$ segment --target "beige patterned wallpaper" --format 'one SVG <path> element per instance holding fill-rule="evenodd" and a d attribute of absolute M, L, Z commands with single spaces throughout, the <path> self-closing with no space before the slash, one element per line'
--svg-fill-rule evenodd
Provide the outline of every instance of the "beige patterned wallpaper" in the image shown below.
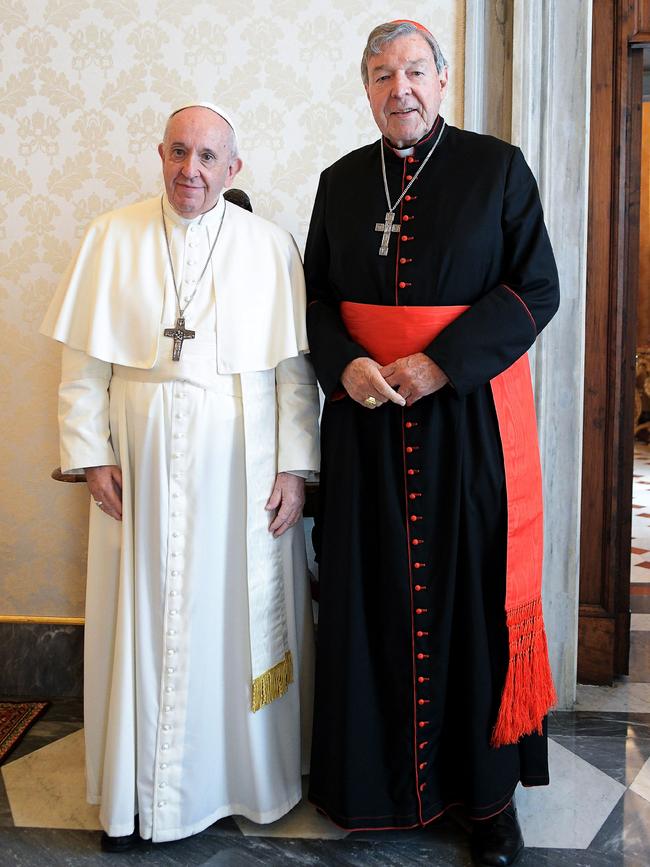
<path fill-rule="evenodd" d="M 319 172 L 340 155 L 377 137 L 359 77 L 359 59 L 368 31 L 379 22 L 402 16 L 422 20 L 438 35 L 450 63 L 451 83 L 445 114 L 450 123 L 462 123 L 464 0 L 413 0 L 409 4 L 360 0 L 218 0 L 206 3 L 165 0 L 0 0 L 0 283 L 2 347 L 0 354 L 0 388 L 4 418 L 0 459 L 1 591 L 0 615 L 82 616 L 88 498 L 84 486 L 52 482 L 50 472 L 58 463 L 56 413 L 59 349 L 36 332 L 58 279 L 70 259 L 88 221 L 98 213 L 155 194 L 161 189 L 156 148 L 169 109 L 189 99 L 214 99 L 230 109 L 237 118 L 245 167 L 237 183 L 250 193 L 256 212 L 280 222 L 303 245 Z"/>

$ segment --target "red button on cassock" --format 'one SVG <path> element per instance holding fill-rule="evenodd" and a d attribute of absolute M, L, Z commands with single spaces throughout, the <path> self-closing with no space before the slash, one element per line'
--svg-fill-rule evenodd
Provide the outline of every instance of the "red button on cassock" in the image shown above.
<path fill-rule="evenodd" d="M 406 448 L 406 452 L 410 454 L 414 451 L 413 447 L 410 446 Z M 400 286 L 402 285 L 401 283 Z"/>
<path fill-rule="evenodd" d="M 408 215 L 404 215 L 403 214 L 402 219 L 404 222 L 407 222 L 412 218 Z"/>
<path fill-rule="evenodd" d="M 425 678 L 421 676 L 417 678 L 419 683 L 423 683 L 425 682 Z"/>
<path fill-rule="evenodd" d="M 421 783 L 419 787 L 420 792 L 422 792 L 424 791 L 426 787 L 426 783 Z"/>
<path fill-rule="evenodd" d="M 424 588 L 420 585 L 415 585 L 414 589 L 418 592 L 422 590 Z"/>
<path fill-rule="evenodd" d="M 414 539 L 410 542 L 413 546 L 417 546 L 420 544 L 420 540 L 418 539 Z"/>
<path fill-rule="evenodd" d="M 427 763 L 425 762 L 423 762 L 419 764 L 419 769 L 422 770 L 427 766 Z"/>
<path fill-rule="evenodd" d="M 424 721 L 420 721 L 418 724 L 418 725 L 420 728 L 424 728 L 425 727 L 427 723 Z"/>
<path fill-rule="evenodd" d="M 425 634 L 425 633 L 421 631 L 417 631 L 416 635 L 420 638 L 424 636 Z"/>
<path fill-rule="evenodd" d="M 409 499 L 411 500 L 415 500 L 417 496 L 415 493 L 411 493 L 410 495 L 409 493 Z"/>
<path fill-rule="evenodd" d="M 408 181 L 412 180 L 412 178 L 413 176 L 409 174 L 410 175 L 406 175 L 406 180 Z"/>
<path fill-rule="evenodd" d="M 426 741 L 422 742 L 418 745 L 420 750 L 422 750 L 429 744 L 427 743 L 429 742 Z"/>
<path fill-rule="evenodd" d="M 409 195 L 407 195 L 403 198 L 405 198 L 405 201 L 411 201 L 412 197 Z"/>
<path fill-rule="evenodd" d="M 411 515 L 410 517 L 410 521 L 413 522 L 415 522 L 419 520 L 419 516 L 415 515 Z M 411 472 L 413 471 L 409 471 L 409 475 Z"/>
<path fill-rule="evenodd" d="M 408 158 L 407 156 L 407 161 L 410 165 L 411 164 L 415 162 L 415 158 L 413 156 L 409 156 Z"/>
<path fill-rule="evenodd" d="M 425 654 L 421 653 L 418 653 L 417 656 L 418 660 L 422 660 L 425 658 Z"/>

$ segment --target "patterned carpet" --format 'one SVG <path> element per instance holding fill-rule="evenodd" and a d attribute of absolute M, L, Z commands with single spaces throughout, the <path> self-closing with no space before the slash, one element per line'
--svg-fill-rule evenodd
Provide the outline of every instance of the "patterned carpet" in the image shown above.
<path fill-rule="evenodd" d="M 4 760 L 18 743 L 31 726 L 44 712 L 49 705 L 49 702 L 17 701 L 1 701 L 0 706 L 0 763 Z"/>

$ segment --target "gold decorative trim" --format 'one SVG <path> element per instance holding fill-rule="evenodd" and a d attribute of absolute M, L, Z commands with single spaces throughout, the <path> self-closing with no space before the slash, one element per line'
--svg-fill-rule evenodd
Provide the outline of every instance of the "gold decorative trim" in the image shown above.
<path fill-rule="evenodd" d="M 38 615 L 0 615 L 0 623 L 38 623 L 58 625 L 84 625 L 86 619 L 82 617 L 36 616 Z"/>
<path fill-rule="evenodd" d="M 293 681 L 293 668 L 291 651 L 287 651 L 283 660 L 253 680 L 252 689 L 252 711 L 255 712 L 286 693 L 289 686 Z"/>

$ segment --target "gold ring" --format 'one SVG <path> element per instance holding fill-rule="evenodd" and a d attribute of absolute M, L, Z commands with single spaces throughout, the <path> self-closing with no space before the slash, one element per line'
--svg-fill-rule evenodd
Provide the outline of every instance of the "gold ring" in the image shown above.
<path fill-rule="evenodd" d="M 369 408 L 372 409 L 376 408 L 378 404 L 376 399 L 374 396 L 370 395 L 364 400 L 364 405 Z"/>

